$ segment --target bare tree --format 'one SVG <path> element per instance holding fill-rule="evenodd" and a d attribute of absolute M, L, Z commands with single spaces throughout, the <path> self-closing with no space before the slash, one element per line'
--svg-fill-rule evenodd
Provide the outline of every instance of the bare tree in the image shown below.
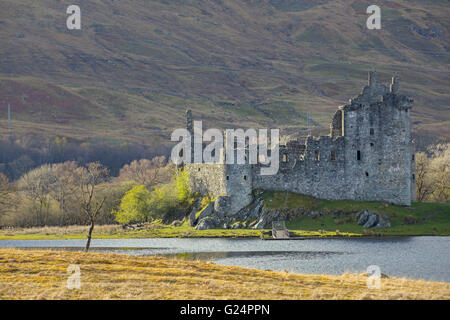
<path fill-rule="evenodd" d="M 450 143 L 443 143 L 427 147 L 427 153 L 422 152 L 416 153 L 416 176 L 417 200 L 422 202 L 425 201 L 431 201 L 448 203 L 450 200 Z"/>
<path fill-rule="evenodd" d="M 7 178 L 4 174 L 0 173 L 0 217 L 3 212 L 6 209 L 12 206 L 13 202 L 11 196 L 13 194 L 14 190 L 13 186 L 9 182 Z"/>
<path fill-rule="evenodd" d="M 431 196 L 431 200 L 444 203 L 450 203 L 450 143 L 442 143 L 433 146 L 428 149 L 432 156 L 430 163 L 433 185 L 433 192 Z"/>
<path fill-rule="evenodd" d="M 76 174 L 78 167 L 75 161 L 70 161 L 62 163 L 52 165 L 52 170 L 54 174 L 55 178 L 54 184 L 52 185 L 50 189 L 52 197 L 58 202 L 60 214 L 59 223 L 61 226 L 65 224 L 68 217 L 67 214 L 67 210 L 68 204 L 73 197 L 73 193 L 74 194 L 77 187 L 76 182 Z"/>
<path fill-rule="evenodd" d="M 146 185 L 144 186 L 150 187 L 155 185 L 169 180 L 170 171 L 167 165 L 167 161 L 165 157 L 161 156 L 162 157 L 156 157 L 151 160 L 146 159 L 136 160 L 132 161 L 129 165 L 127 163 L 120 171 L 120 176 L 119 174 L 121 180 L 131 180 L 141 185 Z"/>
<path fill-rule="evenodd" d="M 433 191 L 433 186 L 430 179 L 429 175 L 430 171 L 430 161 L 427 156 L 424 152 L 419 152 L 421 153 L 416 153 L 415 157 L 416 171 L 416 193 L 417 201 L 422 202 L 426 200 Z"/>
<path fill-rule="evenodd" d="M 44 165 L 40 167 L 32 170 L 22 176 L 18 182 L 18 186 L 19 190 L 25 193 L 25 194 L 33 203 L 38 205 L 35 209 L 35 220 L 34 224 L 42 226 L 47 223 L 50 200 L 50 187 L 55 181 L 55 177 L 49 165 Z"/>
<path fill-rule="evenodd" d="M 109 175 L 109 170 L 98 162 L 88 163 L 85 167 L 80 167 L 76 169 L 76 178 L 78 187 L 77 196 L 80 206 L 83 212 L 88 220 L 90 225 L 87 237 L 87 241 L 85 251 L 89 250 L 96 219 L 104 204 L 106 199 L 106 197 L 99 199 L 95 198 L 98 185 L 106 180 Z"/>

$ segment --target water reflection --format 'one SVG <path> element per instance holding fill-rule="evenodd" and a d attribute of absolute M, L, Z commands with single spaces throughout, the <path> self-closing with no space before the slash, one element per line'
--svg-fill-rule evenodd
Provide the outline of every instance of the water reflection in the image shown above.
<path fill-rule="evenodd" d="M 91 251 L 117 253 L 142 256 L 162 255 L 167 257 L 180 258 L 188 260 L 205 260 L 224 265 L 239 266 L 264 270 L 268 269 L 281 271 L 286 270 L 290 272 L 320 274 L 342 274 L 346 272 L 364 273 L 369 265 L 378 265 L 382 273 L 390 276 L 450 282 L 450 237 L 398 237 L 396 238 L 346 239 L 330 239 L 294 241 L 263 241 L 256 239 L 94 239 L 91 245 Z M 16 247 L 34 249 L 83 251 L 85 244 L 85 239 L 73 239 L 69 240 L 0 240 L 0 247 Z"/>
<path fill-rule="evenodd" d="M 317 252 L 313 251 L 309 252 L 293 251 L 244 251 L 222 252 L 219 251 L 215 252 L 190 252 L 167 254 L 162 254 L 162 256 L 173 258 L 177 258 L 190 261 L 202 260 L 207 261 L 213 261 L 228 258 L 250 258 L 254 257 L 257 258 L 270 257 L 279 259 L 279 260 L 295 258 L 298 259 L 303 260 L 326 257 L 333 255 L 341 255 L 346 253 L 340 252 Z"/>

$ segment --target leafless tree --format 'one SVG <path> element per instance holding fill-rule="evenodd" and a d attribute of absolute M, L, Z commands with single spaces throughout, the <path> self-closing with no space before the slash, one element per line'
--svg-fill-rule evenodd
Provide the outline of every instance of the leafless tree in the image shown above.
<path fill-rule="evenodd" d="M 13 185 L 9 183 L 8 179 L 7 178 L 4 174 L 0 173 L 0 216 L 4 211 L 5 210 L 13 205 L 12 195 L 14 191 Z"/>
<path fill-rule="evenodd" d="M 55 178 L 54 184 L 51 186 L 50 191 L 53 198 L 57 201 L 59 205 L 59 209 L 60 213 L 59 222 L 61 226 L 66 223 L 67 215 L 67 210 L 68 204 L 72 199 L 77 187 L 76 182 L 76 174 L 78 167 L 75 161 L 69 161 L 64 163 L 54 164 L 51 167 L 54 174 Z"/>
<path fill-rule="evenodd" d="M 50 187 L 55 181 L 55 177 L 49 165 L 44 165 L 40 167 L 32 170 L 22 176 L 18 182 L 18 187 L 20 191 L 24 192 L 27 197 L 34 203 L 37 203 L 38 207 L 35 210 L 35 225 L 44 226 L 47 222 L 50 199 Z"/>
<path fill-rule="evenodd" d="M 430 161 L 427 156 L 424 152 L 419 152 L 421 153 L 416 153 L 415 159 L 416 169 L 416 188 L 417 192 L 416 193 L 417 201 L 422 202 L 426 200 L 433 192 L 433 186 L 432 182 L 430 178 L 430 172 L 431 170 L 430 165 Z"/>
<path fill-rule="evenodd" d="M 99 199 L 95 197 L 97 193 L 97 189 L 98 185 L 106 180 L 109 175 L 109 170 L 98 162 L 88 163 L 85 167 L 80 167 L 76 169 L 76 179 L 78 187 L 76 193 L 81 209 L 88 220 L 90 225 L 87 237 L 87 241 L 85 251 L 89 251 L 92 235 L 97 217 L 105 202 L 106 196 Z"/>
<path fill-rule="evenodd" d="M 427 148 L 427 153 L 422 152 L 416 153 L 416 180 L 417 200 L 422 202 L 425 201 L 431 201 L 448 203 L 450 200 L 450 143 L 444 143 L 431 146 Z"/>
<path fill-rule="evenodd" d="M 154 157 L 151 161 L 147 159 L 135 160 L 129 164 L 125 165 L 120 171 L 120 176 L 119 174 L 121 180 L 131 180 L 141 185 L 146 185 L 144 186 L 150 187 L 155 185 L 169 180 L 169 176 L 171 172 L 167 165 L 167 161 L 165 157 L 161 156 L 162 157 Z"/>

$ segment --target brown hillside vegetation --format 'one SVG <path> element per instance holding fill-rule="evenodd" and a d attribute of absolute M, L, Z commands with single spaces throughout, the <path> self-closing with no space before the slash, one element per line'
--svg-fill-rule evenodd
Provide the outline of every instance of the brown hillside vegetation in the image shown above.
<path fill-rule="evenodd" d="M 0 249 L 0 299 L 226 299 L 404 299 L 450 299 L 450 284 L 446 283 L 390 278 L 381 278 L 381 289 L 368 289 L 366 283 L 367 277 L 363 275 L 347 274 L 341 276 L 292 274 L 285 272 L 261 271 L 245 268 L 222 266 L 205 262 L 190 262 L 182 260 L 159 257 L 135 257 L 126 255 L 72 252 L 30 251 Z M 81 277 L 81 290 L 67 290 L 68 265 L 76 264 L 80 267 Z"/>
<path fill-rule="evenodd" d="M 5 0 L 0 3 L 0 135 L 7 133 L 7 104 L 12 103 L 13 133 L 50 136 L 58 134 L 74 138 L 88 139 L 93 136 L 119 140 L 144 141 L 148 145 L 168 142 L 169 133 L 184 123 L 184 109 L 189 105 L 199 119 L 205 120 L 205 126 L 270 126 L 284 127 L 305 126 L 305 112 L 310 108 L 314 120 L 326 128 L 335 108 L 357 94 L 365 81 L 368 70 L 377 69 L 380 80 L 387 81 L 394 72 L 401 77 L 402 91 L 412 96 L 416 102 L 412 115 L 413 131 L 421 134 L 450 138 L 450 128 L 448 64 L 449 60 L 448 33 L 450 8 L 445 0 L 377 1 L 382 13 L 382 30 L 366 29 L 366 5 L 358 1 L 339 0 L 335 1 L 285 0 L 176 1 L 148 0 L 122 1 L 81 1 L 82 30 L 69 31 L 66 27 L 66 3 L 50 0 L 35 1 Z"/>

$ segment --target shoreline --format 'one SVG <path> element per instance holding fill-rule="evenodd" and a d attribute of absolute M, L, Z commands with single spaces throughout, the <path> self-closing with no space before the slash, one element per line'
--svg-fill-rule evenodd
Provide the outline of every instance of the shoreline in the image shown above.
<path fill-rule="evenodd" d="M 105 236 L 97 235 L 92 237 L 92 240 L 113 239 L 216 239 L 239 240 L 283 241 L 321 240 L 328 240 L 332 239 L 336 240 L 349 239 L 382 239 L 397 238 L 420 237 L 450 237 L 450 235 L 410 234 L 412 235 L 364 235 L 342 236 L 304 236 L 303 239 L 276 239 L 268 238 L 262 239 L 257 236 L 195 236 L 174 236 L 166 237 L 124 236 L 105 235 Z M 39 240 L 85 240 L 87 235 L 70 235 L 66 236 L 44 235 L 18 235 L 16 236 L 0 236 L 0 241 L 18 241 L 22 240 L 26 241 Z"/>
<path fill-rule="evenodd" d="M 395 238 L 418 237 L 450 237 L 450 234 L 364 234 L 349 234 L 335 235 L 330 234 L 324 235 L 306 235 L 296 230 L 289 231 L 297 233 L 292 239 L 273 239 L 268 236 L 262 239 L 260 235 L 244 234 L 247 232 L 252 233 L 256 230 L 248 229 L 240 229 L 240 232 L 234 233 L 226 229 L 211 229 L 217 232 L 227 232 L 223 235 L 207 233 L 209 234 L 187 235 L 181 233 L 176 235 L 146 234 L 139 235 L 135 234 L 93 234 L 92 240 L 111 239 L 221 239 L 246 240 L 250 239 L 255 240 L 268 241 L 272 240 L 277 241 L 291 241 L 314 240 L 341 239 L 382 239 Z M 26 234 L 4 235 L 0 234 L 0 241 L 29 240 L 84 240 L 87 236 L 84 232 L 77 234 Z M 301 237 L 304 239 L 295 239 L 295 237 Z"/>

